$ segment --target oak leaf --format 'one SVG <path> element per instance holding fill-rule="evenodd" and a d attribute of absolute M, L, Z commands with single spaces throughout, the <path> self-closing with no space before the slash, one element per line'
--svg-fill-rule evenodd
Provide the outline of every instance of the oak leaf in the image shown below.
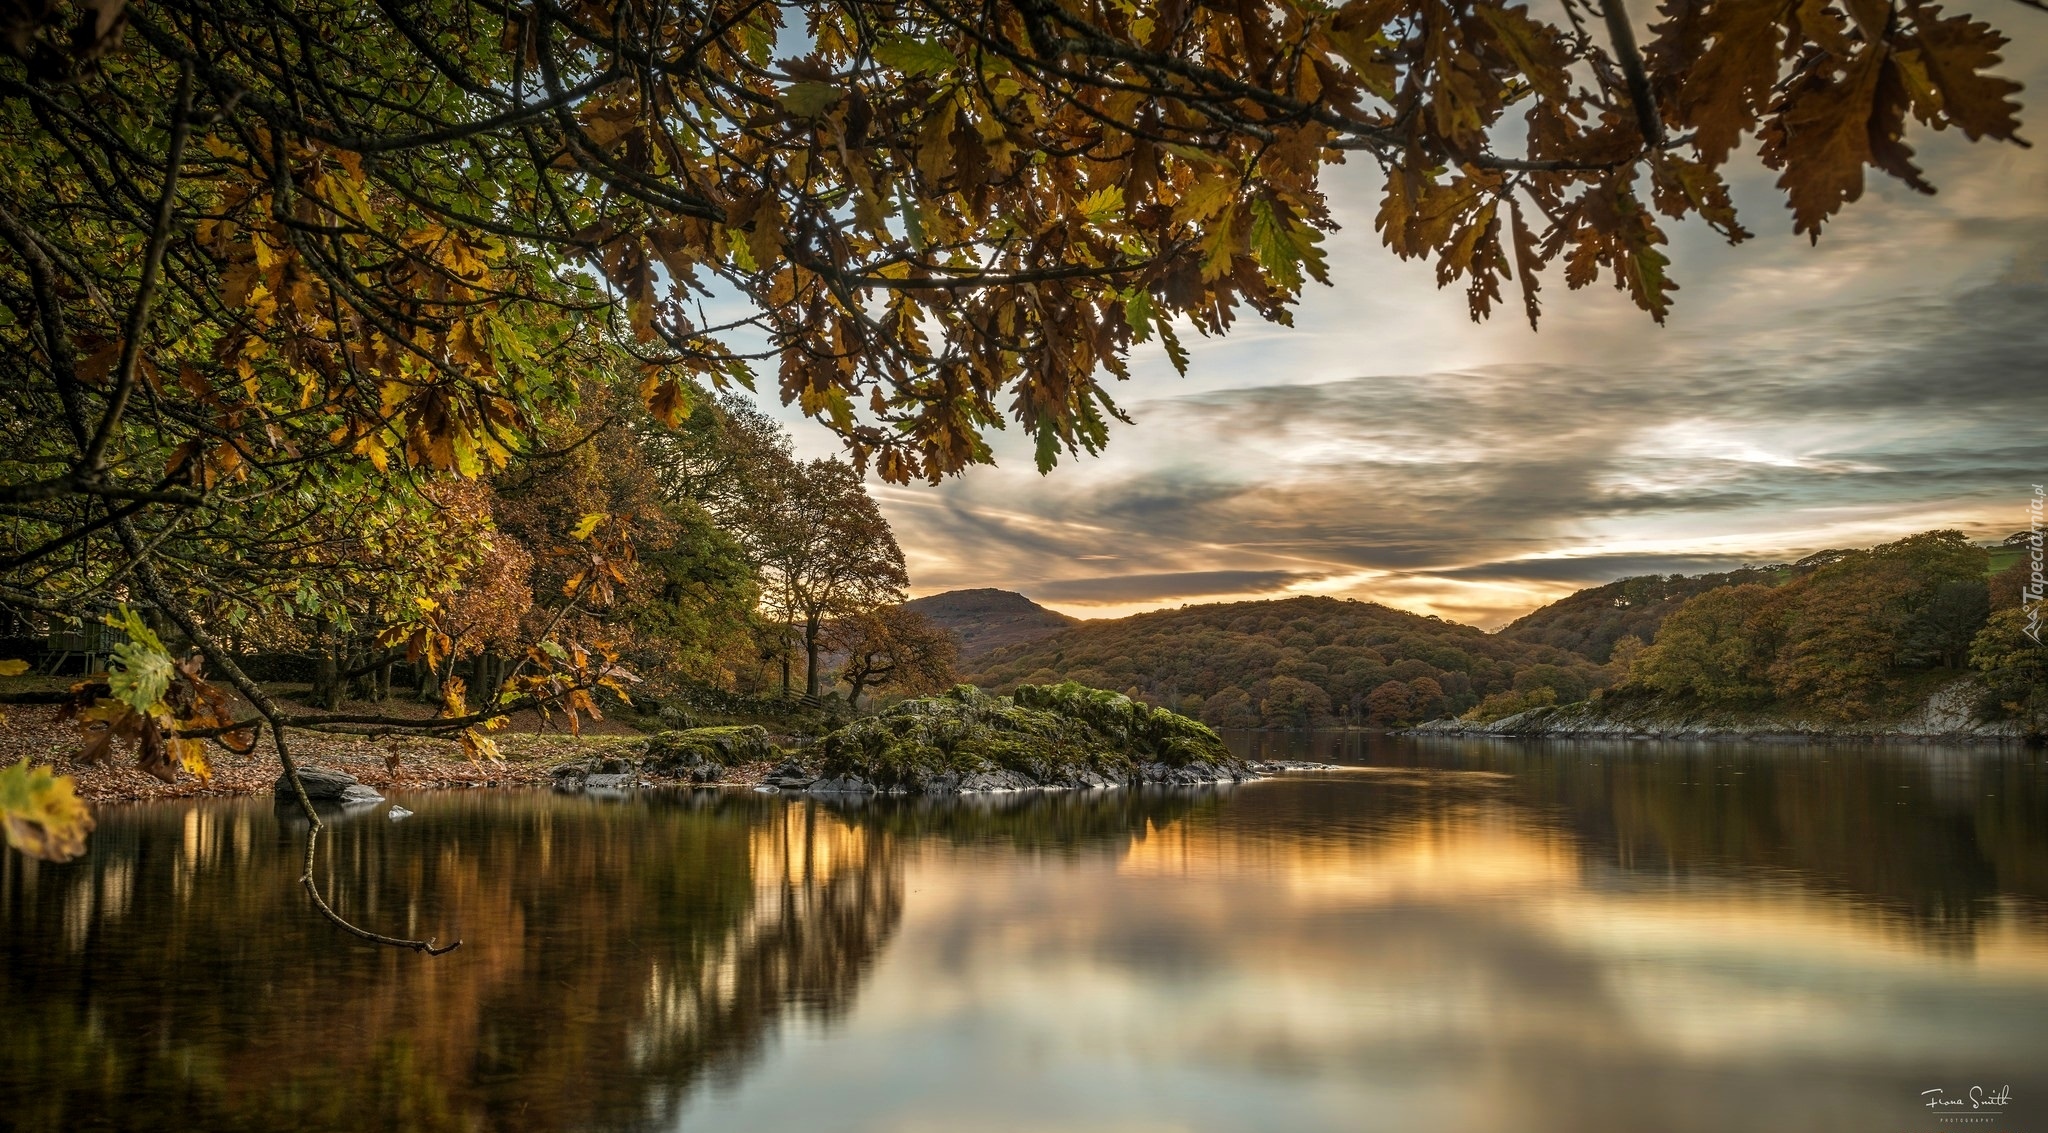
<path fill-rule="evenodd" d="M 74 780 L 69 776 L 57 776 L 47 767 L 30 765 L 26 758 L 0 771 L 0 817 L 8 844 L 24 854 L 46 861 L 59 862 L 71 861 L 85 853 L 87 837 L 95 822 L 85 803 L 76 796 Z"/>

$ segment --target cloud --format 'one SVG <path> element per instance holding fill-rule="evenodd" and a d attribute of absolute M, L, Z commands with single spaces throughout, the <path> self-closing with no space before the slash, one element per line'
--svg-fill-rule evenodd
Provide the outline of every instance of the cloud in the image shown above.
<path fill-rule="evenodd" d="M 1122 434 L 1108 456 L 1040 477 L 1008 469 L 980 470 L 943 487 L 885 494 L 923 592 L 963 585 L 1005 585 L 1056 603 L 1133 608 L 1185 597 L 1257 596 L 1288 589 L 1368 596 L 1494 625 L 1571 587 L 1636 573 L 1713 571 L 1901 533 L 1907 523 L 1999 528 L 1992 516 L 2048 465 L 2048 386 L 2038 379 L 2038 359 L 2048 355 L 2048 284 L 1999 283 L 1948 297 L 1809 310 L 1746 341 L 1665 349 L 1654 366 L 1544 363 L 1194 392 L 1134 404 L 1140 427 Z"/>
<path fill-rule="evenodd" d="M 1300 583 L 1319 580 L 1323 574 L 1280 570 L 1250 571 L 1223 570 L 1153 574 L 1132 574 L 1056 580 L 1035 586 L 1033 596 L 1044 600 L 1088 604 L 1110 604 L 1220 595 L 1259 594 L 1284 590 Z"/>
<path fill-rule="evenodd" d="M 1438 578 L 1456 579 L 1540 581 L 1593 585 L 1619 578 L 1644 575 L 1693 574 L 1724 572 L 1739 569 L 1746 565 L 1766 565 L 1759 559 L 1728 556 L 1631 555 L 1590 555 L 1516 560 L 1467 565 L 1434 572 Z"/>
<path fill-rule="evenodd" d="M 1293 330 L 1247 325 L 1224 340 L 1194 339 L 1188 379 L 1142 351 L 1116 394 L 1138 423 L 1116 427 L 1108 452 L 1035 475 L 1028 440 L 1017 429 L 991 437 L 1001 468 L 979 468 L 938 488 L 877 489 L 908 555 L 917 592 L 1001 585 L 1095 617 L 1180 600 L 1199 577 L 1205 599 L 1266 596 L 1281 588 L 1361 597 L 1492 626 L 1571 590 L 1622 574 L 1721 568 L 1952 525 L 1992 538 L 2023 524 L 2025 487 L 2048 474 L 2048 318 L 2048 150 L 1969 144 L 1952 131 L 1913 138 L 1940 195 L 1926 198 L 1878 176 L 1814 247 L 1793 235 L 1771 172 L 1736 169 L 1733 190 L 1756 239 L 1732 249 L 1698 224 L 1675 227 L 1672 268 L 1685 287 L 1668 328 L 1659 328 L 1606 288 L 1570 293 L 1552 279 L 1540 334 L 1510 318 L 1470 325 L 1459 292 L 1433 290 L 1430 265 L 1397 261 L 1378 246 L 1371 221 L 1380 182 L 1363 164 L 1333 171 L 1328 190 L 1343 231 L 1329 242 L 1337 286 L 1304 295 Z M 2011 45 L 2005 70 L 2036 91 L 2048 86 L 2048 39 Z"/>

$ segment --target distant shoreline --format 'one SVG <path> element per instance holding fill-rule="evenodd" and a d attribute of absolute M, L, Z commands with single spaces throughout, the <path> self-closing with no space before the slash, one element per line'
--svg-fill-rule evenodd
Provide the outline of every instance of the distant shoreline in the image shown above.
<path fill-rule="evenodd" d="M 1558 739 L 1693 740 L 1785 742 L 1836 740 L 2014 744 L 2040 741 L 2016 721 L 1982 722 L 1972 714 L 1972 682 L 1960 681 L 1939 690 L 1915 711 L 1892 721 L 1830 722 L 1688 708 L 1661 702 L 1612 706 L 1597 700 L 1536 708 L 1488 722 L 1453 719 L 1434 720 L 1402 730 L 1398 734 L 1425 737 L 1455 736 Z"/>

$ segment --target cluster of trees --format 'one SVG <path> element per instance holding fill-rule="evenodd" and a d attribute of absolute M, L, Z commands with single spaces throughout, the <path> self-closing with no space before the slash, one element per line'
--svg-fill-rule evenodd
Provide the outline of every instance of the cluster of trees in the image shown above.
<path fill-rule="evenodd" d="M 2023 634 L 2020 589 L 2024 560 L 1990 576 L 1991 554 L 1956 530 L 1930 531 L 1865 550 L 1827 551 L 1752 579 L 1716 586 L 1696 594 L 1663 619 L 1652 644 L 1639 650 L 1618 693 L 1648 693 L 1701 705 L 1794 709 L 1841 721 L 1861 720 L 1902 709 L 1927 691 L 1923 674 L 1946 680 L 1973 666 L 1986 678 L 1994 712 L 2037 713 L 2048 688 L 2048 654 Z"/>
<path fill-rule="evenodd" d="M 1695 575 L 1650 575 L 1626 577 L 1607 584 L 1582 590 L 1523 616 L 1500 630 L 1501 636 L 1574 652 L 1604 665 L 1612 660 L 1617 645 L 1631 637 L 1640 642 L 1653 641 L 1664 619 L 1694 596 L 1714 588 L 1751 583 L 1773 584 L 1782 579 L 1786 567 L 1746 567 L 1735 571 Z"/>
<path fill-rule="evenodd" d="M 819 698 L 844 681 L 851 701 L 880 688 L 926 691 L 948 681 L 953 647 L 944 635 L 902 606 L 908 581 L 901 550 L 858 472 L 845 459 L 800 460 L 782 426 L 742 397 L 686 386 L 673 428 L 653 419 L 618 382 L 586 378 L 561 432 L 573 442 L 470 480 L 446 474 L 408 477 L 311 515 L 290 547 L 301 573 L 282 576 L 290 587 L 220 587 L 188 598 L 220 630 L 228 652 L 248 671 L 309 680 L 313 706 L 388 700 L 395 671 L 421 698 L 440 702 L 455 687 L 468 702 L 490 704 L 534 642 L 558 635 L 598 645 L 647 692 L 656 694 L 689 684 L 754 695 L 774 689 Z M 568 720 L 595 708 L 595 698 L 577 698 Z M 564 553 L 577 545 L 603 545 L 600 555 Z M 421 624 L 432 629 L 432 648 L 421 649 Z"/>
<path fill-rule="evenodd" d="M 1610 679 L 1604 667 L 1561 649 L 1515 641 L 1465 626 L 1365 602 L 1316 597 L 1195 606 L 1085 623 L 1039 640 L 1000 649 L 974 663 L 968 680 L 996 690 L 1066 679 L 1113 689 L 1222 727 L 1308 727 L 1344 723 L 1377 726 L 1405 724 L 1469 710 L 1489 697 L 1523 694 L 1578 701 Z"/>

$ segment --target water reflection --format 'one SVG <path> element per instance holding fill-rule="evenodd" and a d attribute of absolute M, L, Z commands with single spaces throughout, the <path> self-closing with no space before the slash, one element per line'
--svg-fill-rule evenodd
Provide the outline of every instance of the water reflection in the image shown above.
<path fill-rule="evenodd" d="M 888 837 L 812 808 L 787 808 L 756 797 L 703 794 L 609 803 L 544 795 L 429 795 L 403 800 L 417 815 L 395 824 L 375 812 L 335 826 L 322 865 L 333 898 L 371 923 L 466 940 L 444 963 L 349 944 L 308 915 L 294 882 L 294 847 L 265 802 L 131 808 L 108 812 L 85 863 L 54 869 L 8 854 L 0 885 L 7 930 L 0 937 L 0 1097 L 17 1129 L 74 1129 L 81 1118 L 170 1129 L 561 1129 L 666 1127 L 694 1082 L 744 1065 L 784 1015 L 830 1017 L 842 1012 L 900 918 L 903 896 Z"/>
<path fill-rule="evenodd" d="M 1666 745 L 1525 745 L 1263 735 L 1234 743 L 1355 766 L 1234 788 L 826 802 L 710 792 L 616 801 L 511 794 L 408 797 L 416 818 L 343 823 L 326 866 L 337 899 L 372 923 L 469 941 L 440 961 L 349 946 L 303 910 L 290 844 L 265 807 L 230 802 L 107 812 L 87 862 L 40 869 L 10 854 L 0 878 L 0 1110 L 23 1129 L 156 1127 L 165 1129 L 1250 1130 L 1943 1130 L 1917 1105 L 1921 1089 L 2011 1085 L 2015 1111 L 1976 1130 L 2048 1129 L 2048 781 L 2038 753 Z"/>
<path fill-rule="evenodd" d="M 2037 752 L 1910 745 L 1858 746 L 1454 740 L 1417 741 L 1358 733 L 1244 733 L 1235 742 L 1277 758 L 1307 758 L 1376 768 L 1499 776 L 1515 804 L 1568 831 L 1592 861 L 1632 875 L 1769 878 L 1846 898 L 1893 915 L 1933 946 L 1969 948 L 1984 917 L 2039 914 L 2048 904 L 2048 765 Z"/>

